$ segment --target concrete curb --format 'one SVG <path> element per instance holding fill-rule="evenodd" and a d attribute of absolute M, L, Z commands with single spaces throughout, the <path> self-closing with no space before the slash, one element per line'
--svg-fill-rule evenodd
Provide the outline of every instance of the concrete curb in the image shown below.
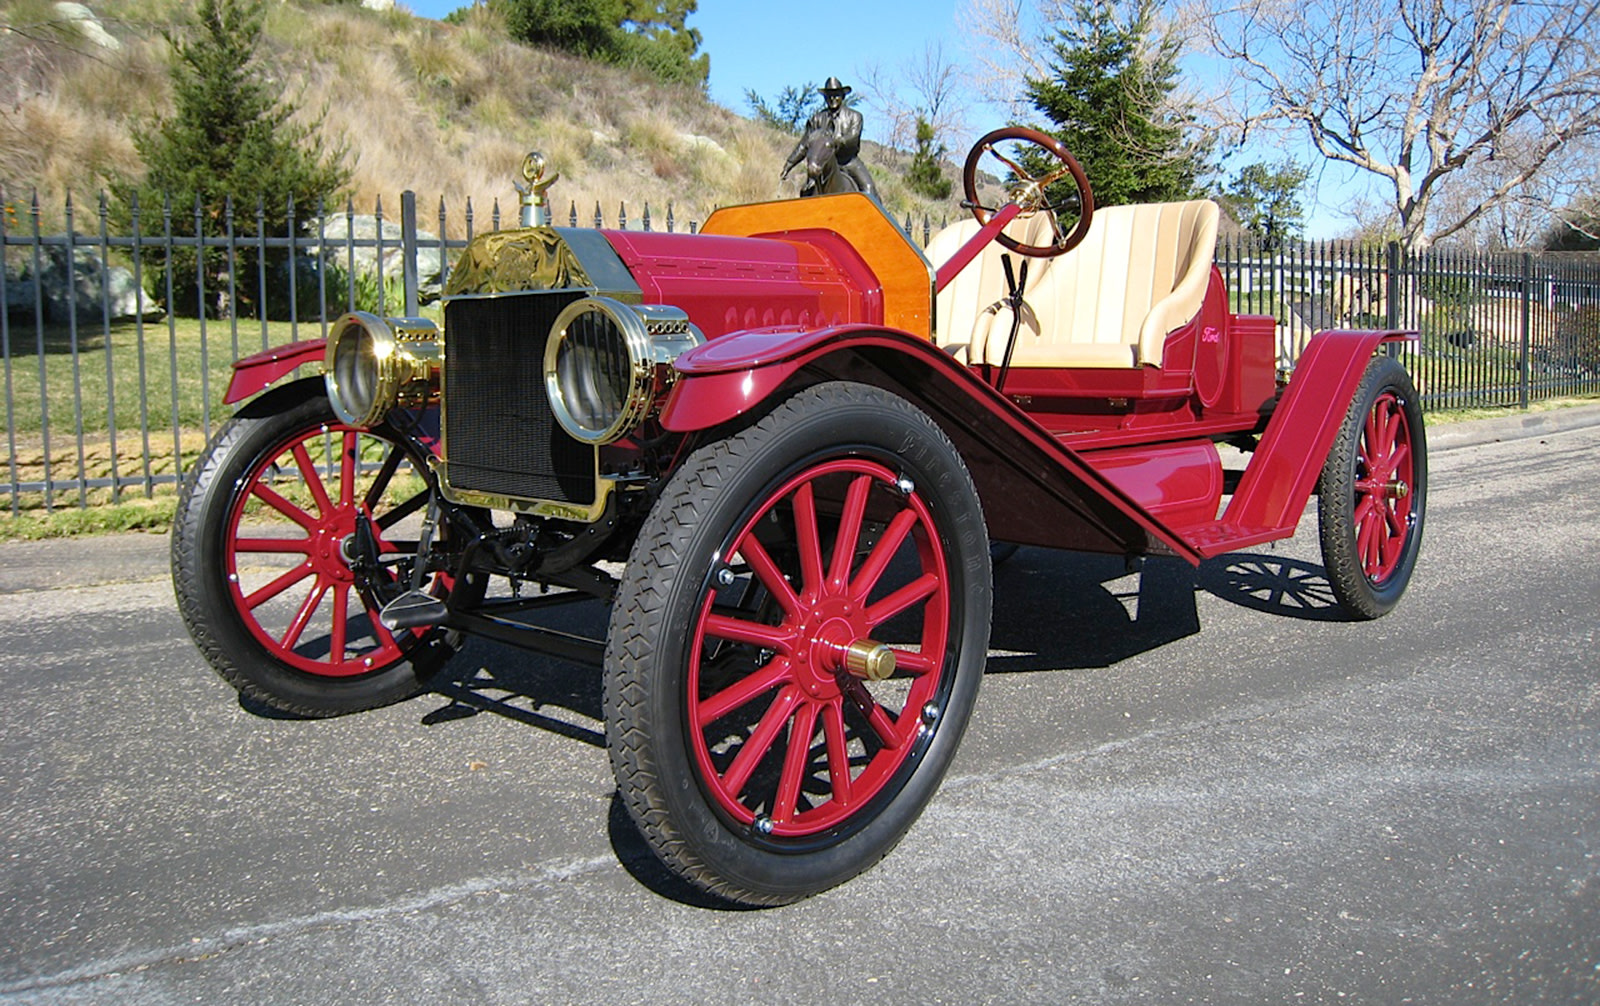
<path fill-rule="evenodd" d="M 1429 453 L 1450 450 L 1496 442 L 1534 437 L 1600 425 L 1600 404 L 1562 408 L 1538 413 L 1523 413 L 1453 423 L 1427 428 Z"/>
<path fill-rule="evenodd" d="M 169 540 L 166 534 L 131 533 L 29 542 L 0 543 L 0 595 L 120 583 L 143 582 L 160 583 L 151 589 L 170 590 L 165 581 L 170 577 Z M 1600 404 L 1589 406 L 1577 406 L 1538 413 L 1511 415 L 1432 426 L 1428 430 L 1429 452 L 1437 453 L 1490 443 L 1539 436 L 1600 425 Z"/>

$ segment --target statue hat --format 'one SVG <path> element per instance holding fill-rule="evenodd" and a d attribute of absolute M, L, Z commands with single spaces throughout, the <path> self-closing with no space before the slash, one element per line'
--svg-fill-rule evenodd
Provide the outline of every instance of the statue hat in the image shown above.
<path fill-rule="evenodd" d="M 836 76 L 830 76 L 820 90 L 823 95 L 834 94 L 848 95 L 852 91 L 851 87 L 842 84 Z"/>

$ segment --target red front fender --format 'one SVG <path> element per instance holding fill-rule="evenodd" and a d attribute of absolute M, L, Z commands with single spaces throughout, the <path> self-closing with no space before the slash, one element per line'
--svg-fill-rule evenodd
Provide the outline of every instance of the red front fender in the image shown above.
<path fill-rule="evenodd" d="M 277 381 L 303 365 L 321 362 L 325 355 L 326 339 L 299 341 L 268 349 L 237 361 L 233 364 L 234 372 L 223 401 L 231 405 L 268 388 Z"/>
<path fill-rule="evenodd" d="M 809 361 L 842 345 L 891 347 L 927 357 L 940 357 L 951 367 L 959 366 L 924 340 L 906 334 L 865 325 L 849 325 L 815 329 L 774 329 L 754 330 L 719 338 L 680 355 L 673 365 L 680 375 L 661 412 L 661 422 L 666 429 L 684 433 L 709 428 L 741 416 L 768 398 Z"/>

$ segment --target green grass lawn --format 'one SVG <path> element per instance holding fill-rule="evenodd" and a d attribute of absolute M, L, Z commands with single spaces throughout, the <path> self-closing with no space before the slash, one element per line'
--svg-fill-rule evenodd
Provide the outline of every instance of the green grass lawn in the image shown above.
<path fill-rule="evenodd" d="M 290 323 L 219 320 L 176 319 L 151 322 L 119 321 L 107 328 L 103 323 L 78 325 L 75 341 L 67 325 L 51 324 L 41 330 L 31 323 L 9 323 L 6 362 L 9 427 L 30 445 L 39 444 L 47 410 L 52 450 L 75 437 L 79 414 L 85 434 L 109 433 L 112 403 L 119 442 L 148 428 L 153 438 L 165 435 L 170 444 L 173 428 L 207 430 L 233 412 L 223 401 L 234 358 L 261 351 L 264 339 L 269 346 L 323 336 L 320 323 Z"/>

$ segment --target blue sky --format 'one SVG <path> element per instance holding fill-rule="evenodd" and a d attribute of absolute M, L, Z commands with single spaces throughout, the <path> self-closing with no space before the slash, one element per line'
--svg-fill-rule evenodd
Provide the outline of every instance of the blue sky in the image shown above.
<path fill-rule="evenodd" d="M 773 3 L 768 0 L 701 0 L 687 24 L 703 33 L 702 51 L 711 54 L 710 95 L 715 101 L 742 114 L 749 114 L 744 95 L 748 88 L 770 99 L 784 88 L 837 76 L 846 84 L 859 85 L 860 71 L 871 63 L 890 70 L 921 54 L 928 43 L 942 43 L 947 60 L 963 64 L 967 57 L 957 16 L 962 0 L 861 0 L 832 4 Z M 1276 158 L 1286 151 L 1313 165 L 1312 185 L 1320 185 L 1320 201 L 1307 195 L 1307 236 L 1315 239 L 1345 234 L 1352 222 L 1338 210 L 1364 187 L 1341 168 L 1332 167 L 1319 178 L 1311 152 L 1268 150 L 1235 159 L 1228 171 L 1251 160 Z M 422 17 L 441 18 L 470 0 L 398 0 Z M 1005 122 L 1004 111 L 974 103 L 967 112 L 974 136 Z M 874 132 L 870 109 L 865 131 L 870 139 Z M 845 12 L 830 18 L 829 11 Z"/>

